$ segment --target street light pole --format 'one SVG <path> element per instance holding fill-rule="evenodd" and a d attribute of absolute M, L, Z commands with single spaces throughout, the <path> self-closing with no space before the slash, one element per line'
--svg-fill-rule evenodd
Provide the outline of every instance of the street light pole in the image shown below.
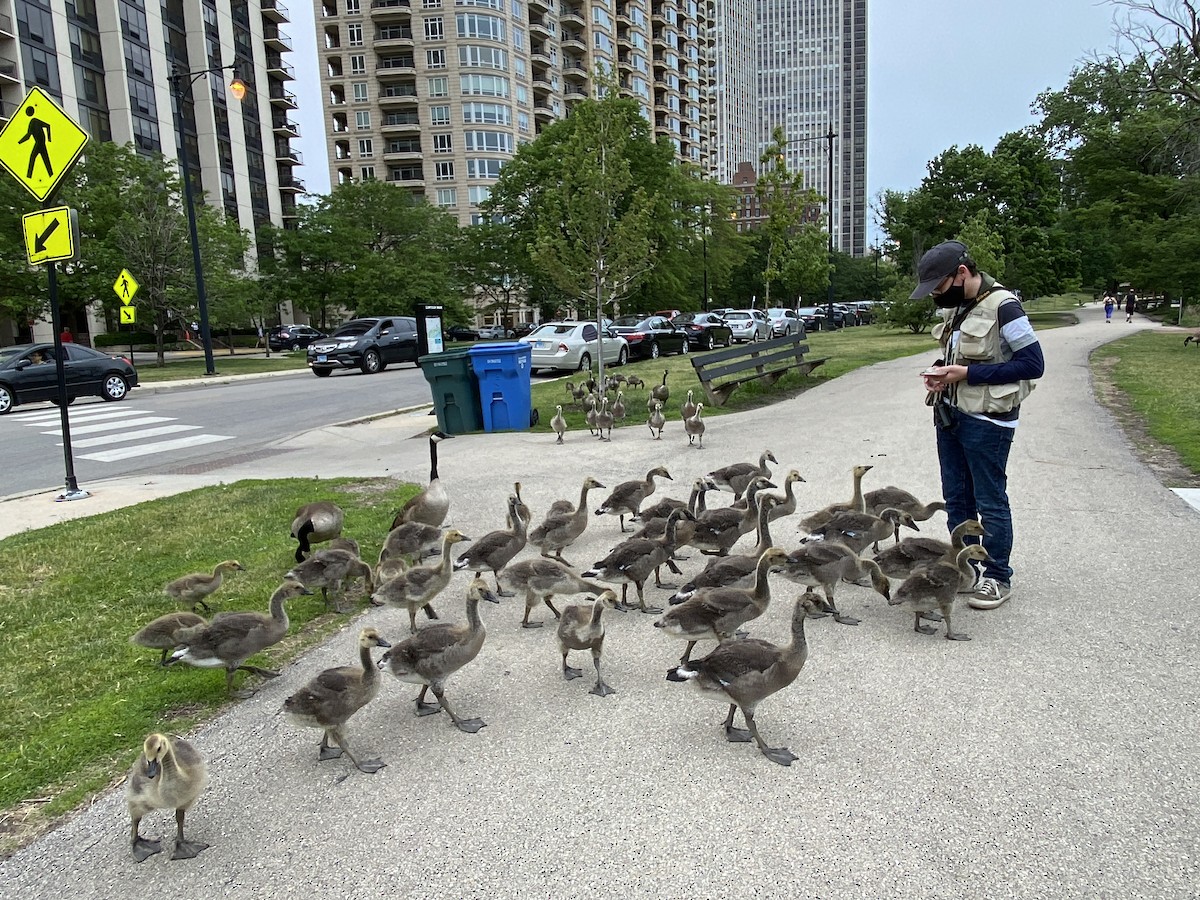
<path fill-rule="evenodd" d="M 182 72 L 176 68 L 170 77 L 176 115 L 179 125 L 179 159 L 183 177 L 186 209 L 193 260 L 201 337 L 205 358 L 205 376 L 216 376 L 208 314 L 207 299 L 194 205 L 193 189 L 190 173 L 190 158 L 182 108 L 184 84 L 185 79 L 189 91 L 197 79 L 206 75 L 236 68 L 235 63 L 227 66 L 213 67 L 197 71 Z M 236 77 L 236 70 L 230 88 L 235 98 L 239 100 L 245 95 L 245 85 Z"/>
<path fill-rule="evenodd" d="M 832 324 L 834 295 L 834 221 L 833 217 L 834 203 L 834 139 L 839 136 L 834 132 L 830 121 L 827 134 L 817 137 L 797 138 L 785 141 L 784 145 L 822 140 L 827 141 L 827 195 L 828 235 L 827 258 L 829 266 L 829 275 L 827 299 L 826 322 Z"/>

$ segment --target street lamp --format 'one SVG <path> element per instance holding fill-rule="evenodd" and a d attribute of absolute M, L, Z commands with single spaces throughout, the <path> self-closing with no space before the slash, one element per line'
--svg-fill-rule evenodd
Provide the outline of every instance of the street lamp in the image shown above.
<path fill-rule="evenodd" d="M 833 319 L 834 285 L 834 244 L 833 199 L 834 177 L 834 139 L 839 136 L 834 132 L 830 123 L 828 127 L 828 132 L 824 135 L 791 139 L 783 142 L 783 146 L 798 143 L 805 143 L 822 140 L 827 141 L 827 198 L 828 220 L 828 247 L 829 277 L 826 318 L 827 322 L 832 323 Z"/>
<path fill-rule="evenodd" d="M 190 160 L 182 106 L 184 90 L 190 92 L 193 85 L 199 78 L 229 70 L 234 74 L 228 87 L 234 98 L 240 102 L 246 94 L 246 86 L 236 74 L 237 64 L 211 67 L 201 70 L 184 72 L 176 68 L 169 77 L 175 105 L 176 118 L 179 124 L 179 160 L 183 177 L 186 208 L 193 259 L 194 274 L 196 285 L 201 337 L 205 358 L 206 376 L 216 375 L 208 316 L 207 300 L 195 213 L 192 184 L 190 174 Z"/>

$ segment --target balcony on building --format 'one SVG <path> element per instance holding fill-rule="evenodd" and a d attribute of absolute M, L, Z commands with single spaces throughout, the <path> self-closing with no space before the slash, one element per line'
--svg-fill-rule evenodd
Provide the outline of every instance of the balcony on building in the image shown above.
<path fill-rule="evenodd" d="M 560 8 L 559 15 L 560 24 L 575 23 L 581 28 L 586 26 L 587 22 L 583 7 L 576 5 L 570 6 L 564 5 Z"/>
<path fill-rule="evenodd" d="M 14 28 L 14 23 L 10 16 L 6 14 L 0 14 L 0 39 L 11 39 L 15 40 L 17 37 L 17 33 Z"/>
<path fill-rule="evenodd" d="M 20 80 L 18 76 L 17 63 L 10 60 L 0 60 L 0 84 L 19 84 Z"/>
<path fill-rule="evenodd" d="M 531 42 L 530 47 L 530 58 L 532 67 L 536 73 L 539 69 L 543 70 L 549 67 L 553 64 L 553 60 L 549 53 L 549 46 L 544 42 L 539 42 L 535 43 Z"/>
<path fill-rule="evenodd" d="M 564 30 L 561 36 L 561 43 L 564 48 L 570 48 L 575 49 L 581 52 L 586 52 L 588 48 L 586 40 L 586 35 L 581 31 L 573 31 L 569 32 Z"/>
<path fill-rule="evenodd" d="M 589 72 L 584 59 L 577 57 L 566 57 L 563 62 L 563 73 L 567 76 L 572 76 L 581 77 L 585 79 L 589 78 Z"/>
<path fill-rule="evenodd" d="M 275 54 L 268 54 L 267 59 L 267 73 L 269 77 L 282 81 L 295 80 L 296 74 L 294 67 L 289 64 L 284 62 L 281 57 Z"/>
<path fill-rule="evenodd" d="M 379 93 L 378 102 L 381 107 L 393 107 L 399 105 L 412 105 L 418 101 L 416 87 L 414 82 L 390 83 Z"/>
<path fill-rule="evenodd" d="M 528 5 L 531 12 L 544 13 L 548 11 L 552 8 L 552 3 L 548 0 L 529 0 Z"/>
<path fill-rule="evenodd" d="M 409 188 L 424 187 L 424 179 L 422 166 L 410 164 L 389 168 L 385 178 L 386 182 L 397 186 Z"/>
<path fill-rule="evenodd" d="M 411 7 L 410 0 L 372 0 L 370 13 L 373 20 L 382 22 L 387 21 L 395 21 L 403 19 L 411 20 Z"/>
<path fill-rule="evenodd" d="M 285 175 L 281 172 L 279 183 L 279 187 L 281 192 L 295 193 L 300 194 L 305 193 L 306 189 L 303 181 L 289 174 Z"/>
<path fill-rule="evenodd" d="M 528 24 L 528 30 L 530 35 L 545 39 L 549 39 L 553 33 L 553 27 L 547 18 L 531 15 Z"/>
<path fill-rule="evenodd" d="M 395 112 L 384 115 L 381 125 L 382 134 L 387 135 L 417 131 L 421 129 L 419 114 L 415 111 L 409 111 Z"/>
<path fill-rule="evenodd" d="M 374 43 L 374 49 L 381 52 L 392 49 L 412 48 L 414 44 L 413 31 L 409 25 L 390 25 L 388 26 L 380 26 L 376 31 Z"/>
<path fill-rule="evenodd" d="M 285 114 L 274 114 L 272 117 L 272 126 L 275 135 L 281 137 L 300 138 L 300 129 L 297 123 L 287 118 Z"/>
<path fill-rule="evenodd" d="M 566 99 L 572 101 L 578 101 L 587 99 L 588 95 L 588 86 L 587 79 L 573 74 L 564 78 L 564 94 Z"/>
<path fill-rule="evenodd" d="M 264 27 L 263 40 L 267 50 L 279 52 L 290 52 L 293 48 L 291 40 L 287 35 L 279 31 L 278 27 L 272 24 L 269 24 Z"/>
<path fill-rule="evenodd" d="M 288 146 L 283 142 L 277 142 L 275 157 L 277 164 L 284 166 L 294 166 L 303 165 L 303 157 L 301 152 Z"/>
<path fill-rule="evenodd" d="M 545 100 L 539 100 L 535 95 L 533 111 L 535 121 L 542 123 L 547 123 L 554 120 L 556 116 L 553 110 Z"/>
<path fill-rule="evenodd" d="M 376 78 L 382 81 L 403 77 L 414 77 L 416 72 L 413 54 L 401 54 L 377 58 L 376 67 Z M 415 82 L 412 83 L 415 91 Z"/>
<path fill-rule="evenodd" d="M 385 145 L 383 158 L 386 163 L 419 162 L 422 158 L 422 152 L 418 141 L 415 146 L 409 143 L 398 143 L 394 145 Z"/>
<path fill-rule="evenodd" d="M 264 21 L 272 22 L 277 24 L 290 22 L 289 11 L 285 5 L 277 0 L 261 0 L 261 10 Z"/>
<path fill-rule="evenodd" d="M 290 109 L 298 109 L 297 99 L 294 93 L 283 88 L 282 85 L 276 82 L 271 84 L 269 95 L 271 104 L 277 108 Z"/>

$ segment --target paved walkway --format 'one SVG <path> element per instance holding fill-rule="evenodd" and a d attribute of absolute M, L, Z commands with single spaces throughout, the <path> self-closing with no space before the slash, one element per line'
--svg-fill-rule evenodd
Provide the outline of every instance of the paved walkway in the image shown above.
<path fill-rule="evenodd" d="M 390 763 L 375 777 L 316 760 L 316 733 L 297 729 L 278 714 L 282 700 L 321 668 L 354 660 L 357 622 L 194 735 L 210 762 L 213 783 L 188 820 L 190 835 L 213 845 L 194 861 L 131 861 L 123 801 L 116 791 L 0 866 L 0 894 L 32 900 L 76 896 L 284 897 L 288 896 L 539 897 L 1195 897 L 1197 893 L 1197 634 L 1200 630 L 1200 516 L 1138 464 L 1113 419 L 1094 401 L 1086 360 L 1091 348 L 1136 326 L 1105 327 L 1099 308 L 1086 308 L 1081 326 L 1044 333 L 1048 373 L 1026 405 L 1010 468 L 1017 532 L 1015 599 L 991 613 L 962 609 L 955 623 L 974 638 L 966 644 L 915 634 L 908 614 L 851 585 L 839 590 L 840 605 L 864 621 L 856 628 L 824 620 L 809 623 L 810 661 L 795 684 L 759 707 L 759 726 L 772 745 L 787 745 L 802 758 L 787 770 L 721 735 L 724 707 L 662 677 L 681 650 L 639 614 L 612 615 L 604 667 L 617 695 L 588 696 L 586 682 L 562 682 L 552 628 L 523 632 L 517 599 L 483 610 L 490 637 L 478 659 L 449 682 L 448 695 L 462 712 L 489 722 L 476 736 L 459 733 L 443 716 L 414 717 L 411 686 L 391 682 L 354 721 L 355 746 Z M 799 469 L 801 508 L 812 509 L 849 496 L 851 465 L 871 462 L 866 488 L 895 483 L 930 498 L 938 489 L 933 437 L 916 372 L 927 360 L 911 357 L 858 371 L 779 405 L 710 421 L 704 452 L 688 449 L 677 420 L 656 443 L 643 427 L 621 430 L 610 446 L 573 432 L 563 448 L 544 435 L 465 436 L 443 445 L 440 470 L 453 495 L 452 523 L 475 536 L 502 525 L 504 497 L 519 478 L 537 520 L 555 497 L 575 497 L 586 473 L 610 485 L 664 463 L 676 477 L 667 494 L 682 497 L 694 476 L 771 447 L 784 469 Z M 284 444 L 287 454 L 207 476 L 208 481 L 284 475 L 386 474 L 422 482 L 428 473 L 423 416 L 400 416 L 353 428 L 327 429 Z M 98 504 L 128 502 L 201 483 L 197 478 L 138 487 L 132 480 L 95 486 Z M 754 626 L 755 636 L 783 640 L 795 590 L 776 580 L 774 604 Z M 572 560 L 597 560 L 618 538 L 615 519 L 593 519 Z M 1 520 L 36 521 L 55 505 L 41 497 L 0 504 Z M 405 613 L 375 609 L 362 617 L 391 639 L 404 637 Z M 454 616 L 467 577 L 459 573 L 440 606 Z M 170 817 L 156 814 L 143 823 L 148 834 L 170 836 Z M 795 546 L 795 523 L 785 519 L 774 528 L 777 542 Z M 215 673 L 172 669 L 164 678 L 220 677 Z M 940 515 L 924 530 L 944 534 Z"/>

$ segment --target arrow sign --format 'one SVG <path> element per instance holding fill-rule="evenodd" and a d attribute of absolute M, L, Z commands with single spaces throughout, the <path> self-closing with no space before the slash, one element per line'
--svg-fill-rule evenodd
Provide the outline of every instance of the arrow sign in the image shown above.
<path fill-rule="evenodd" d="M 35 253 L 41 253 L 45 252 L 47 239 L 57 230 L 60 220 L 54 217 L 50 222 L 47 228 L 39 235 L 35 238 L 34 247 Z"/>

